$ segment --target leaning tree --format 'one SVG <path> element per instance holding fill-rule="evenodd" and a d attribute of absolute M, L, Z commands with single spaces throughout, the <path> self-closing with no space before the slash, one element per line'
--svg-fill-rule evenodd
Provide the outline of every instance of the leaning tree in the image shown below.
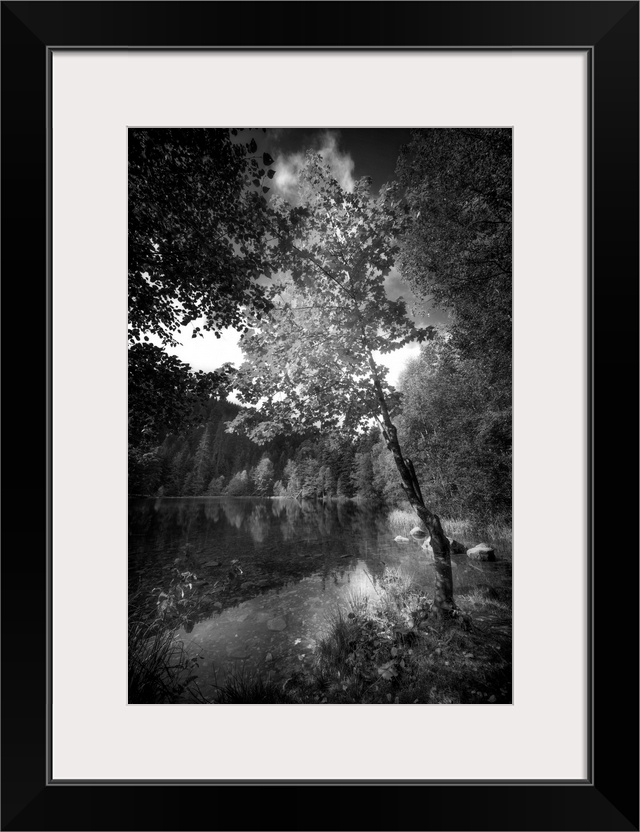
<path fill-rule="evenodd" d="M 293 206 L 280 199 L 272 199 L 274 259 L 276 250 L 282 272 L 267 291 L 273 309 L 242 336 L 242 347 L 247 359 L 241 368 L 237 382 L 241 399 L 248 406 L 231 424 L 231 430 L 246 431 L 254 441 L 265 441 L 281 431 L 314 429 L 355 433 L 376 418 L 394 459 L 408 501 L 429 532 L 435 560 L 436 585 L 433 609 L 439 615 L 458 614 L 454 599 L 449 543 L 437 515 L 425 504 L 412 461 L 403 454 L 393 417 L 399 412 L 399 396 L 387 379 L 387 371 L 375 358 L 376 352 L 388 353 L 408 343 L 432 336 L 432 328 L 418 329 L 409 317 L 402 298 L 391 299 L 385 290 L 385 280 L 394 264 L 405 214 L 394 186 L 384 186 L 377 198 L 371 194 L 371 179 L 359 179 L 350 193 L 341 188 L 319 155 L 308 154 L 301 176 L 297 204 Z"/>

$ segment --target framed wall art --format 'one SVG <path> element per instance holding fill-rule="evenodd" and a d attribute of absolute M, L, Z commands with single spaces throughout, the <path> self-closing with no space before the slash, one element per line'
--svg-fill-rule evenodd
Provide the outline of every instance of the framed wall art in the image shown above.
<path fill-rule="evenodd" d="M 620 522 L 637 502 L 623 475 L 635 446 L 637 355 L 638 3 L 129 3 L 4 3 L 3 18 L 4 303 L 9 332 L 34 350 L 5 352 L 9 390 L 8 436 L 28 454 L 9 470 L 3 570 L 5 688 L 3 824 L 6 829 L 337 828 L 514 829 L 637 829 L 637 557 L 628 557 Z M 46 426 L 30 396 L 46 370 Z M 152 677 L 156 652 L 169 649 L 164 675 Z M 31 516 L 46 507 L 46 525 L 37 533 Z M 620 737 L 627 737 L 632 753 L 619 755 Z"/>

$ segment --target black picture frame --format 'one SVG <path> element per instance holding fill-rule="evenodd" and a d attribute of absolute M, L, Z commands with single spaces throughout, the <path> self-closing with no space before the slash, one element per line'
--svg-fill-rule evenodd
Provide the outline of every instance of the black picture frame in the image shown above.
<path fill-rule="evenodd" d="M 3 346 L 5 464 L 2 578 L 3 623 L 2 830 L 77 830 L 253 829 L 638 830 L 638 541 L 625 541 L 630 519 L 637 517 L 637 478 L 624 476 L 637 459 L 638 292 L 638 2 L 353 2 L 327 3 L 210 2 L 2 2 Z M 49 615 L 50 529 L 44 515 L 51 498 L 50 422 L 51 360 L 48 199 L 49 61 L 52 48 L 274 48 L 585 49 L 590 56 L 591 110 L 589 211 L 591 220 L 589 400 L 590 586 L 590 697 L 589 774 L 584 782 L 439 781 L 435 782 L 254 782 L 226 784 L 171 782 L 67 783 L 49 781 L 48 709 L 50 668 Z M 544 534 L 545 513 L 561 510 L 541 500 L 538 538 L 553 581 L 553 558 L 560 557 Z"/>

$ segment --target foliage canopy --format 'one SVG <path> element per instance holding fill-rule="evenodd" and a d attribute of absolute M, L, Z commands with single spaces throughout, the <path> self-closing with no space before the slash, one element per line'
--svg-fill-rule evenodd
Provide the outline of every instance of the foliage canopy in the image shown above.
<path fill-rule="evenodd" d="M 268 291 L 271 314 L 253 322 L 253 328 L 242 338 L 242 347 L 248 359 L 238 375 L 241 401 L 258 409 L 240 414 L 233 424 L 234 430 L 244 426 L 255 440 L 267 440 L 277 432 L 317 428 L 323 431 L 339 428 L 343 433 L 353 433 L 379 412 L 382 398 L 391 414 L 398 408 L 398 395 L 386 379 L 386 368 L 375 362 L 373 352 L 386 353 L 428 334 L 417 329 L 408 316 L 403 298 L 391 299 L 385 289 L 385 280 L 393 266 L 398 249 L 397 238 L 404 224 L 404 214 L 394 186 L 384 187 L 376 198 L 370 194 L 370 178 L 359 179 L 350 193 L 340 186 L 320 156 L 309 153 L 300 178 L 299 203 L 294 207 L 281 200 L 272 200 L 281 277 Z"/>
<path fill-rule="evenodd" d="M 174 356 L 169 355 L 160 347 L 150 344 L 134 344 L 129 349 L 129 383 L 128 390 L 129 424 L 129 439 L 132 444 L 144 446 L 161 441 L 164 434 L 179 431 L 187 425 L 201 418 L 205 401 L 214 393 L 224 390 L 227 381 L 233 372 L 232 366 L 227 364 L 213 372 L 192 372 L 189 366 Z"/>
<path fill-rule="evenodd" d="M 228 326 L 244 327 L 242 308 L 248 305 L 259 312 L 270 308 L 263 288 L 256 279 L 270 274 L 268 244 L 264 233 L 267 208 L 261 183 L 273 176 L 269 154 L 258 155 L 255 139 L 245 144 L 234 140 L 231 134 L 239 131 L 179 128 L 167 129 L 129 130 L 129 337 L 134 343 L 152 332 L 166 344 L 176 345 L 175 332 L 182 326 L 204 317 L 202 328 L 217 331 Z"/>
<path fill-rule="evenodd" d="M 259 155 L 255 138 L 241 143 L 237 130 L 181 129 L 133 129 L 129 131 L 129 383 L 130 441 L 143 447 L 160 439 L 165 431 L 177 430 L 201 412 L 203 402 L 225 382 L 231 371 L 227 365 L 214 373 L 192 373 L 190 367 L 149 342 L 153 335 L 165 346 L 176 346 L 179 327 L 193 324 L 192 338 L 202 334 L 202 330 L 212 330 L 218 338 L 222 329 L 231 326 L 241 329 L 245 326 L 244 310 L 248 307 L 258 316 L 271 306 L 260 279 L 271 274 L 265 228 L 267 209 L 264 194 L 275 171 L 269 166 L 274 162 L 266 152 Z"/>

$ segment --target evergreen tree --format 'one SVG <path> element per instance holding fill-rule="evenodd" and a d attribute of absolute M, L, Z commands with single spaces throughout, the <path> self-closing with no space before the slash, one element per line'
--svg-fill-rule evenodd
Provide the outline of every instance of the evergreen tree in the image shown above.
<path fill-rule="evenodd" d="M 336 495 L 336 484 L 335 477 L 333 476 L 329 465 L 325 464 L 320 467 L 318 478 L 320 491 L 320 495 L 323 498 L 330 498 Z"/>
<path fill-rule="evenodd" d="M 166 492 L 168 496 L 183 496 L 185 483 L 190 472 L 191 467 L 189 450 L 187 444 L 184 442 L 173 459 L 170 466 L 169 478 L 166 487 Z"/>
<path fill-rule="evenodd" d="M 205 489 L 205 485 L 210 481 L 212 473 L 212 466 L 211 461 L 213 445 L 213 426 L 211 421 L 208 421 L 206 425 L 195 454 L 192 484 L 192 490 L 195 495 L 203 494 Z"/>
<path fill-rule="evenodd" d="M 355 454 L 351 443 L 347 440 L 339 439 L 334 454 L 334 467 L 337 485 L 336 488 L 338 497 L 349 498 L 355 496 L 355 491 L 353 479 Z"/>
<path fill-rule="evenodd" d="M 372 458 L 370 451 L 362 451 L 355 454 L 354 469 L 352 477 L 356 495 L 360 498 L 368 502 L 372 502 L 378 499 L 378 495 L 374 487 L 374 474 Z"/>
<path fill-rule="evenodd" d="M 284 468 L 283 480 L 287 495 L 292 496 L 299 496 L 301 491 L 301 484 L 298 472 L 298 468 L 296 462 L 293 460 L 289 460 Z"/>
<path fill-rule="evenodd" d="M 229 441 L 229 435 L 225 433 L 225 424 L 222 418 L 217 424 L 211 450 L 211 464 L 213 476 L 219 476 L 222 471 L 224 464 L 224 451 L 225 443 Z"/>

